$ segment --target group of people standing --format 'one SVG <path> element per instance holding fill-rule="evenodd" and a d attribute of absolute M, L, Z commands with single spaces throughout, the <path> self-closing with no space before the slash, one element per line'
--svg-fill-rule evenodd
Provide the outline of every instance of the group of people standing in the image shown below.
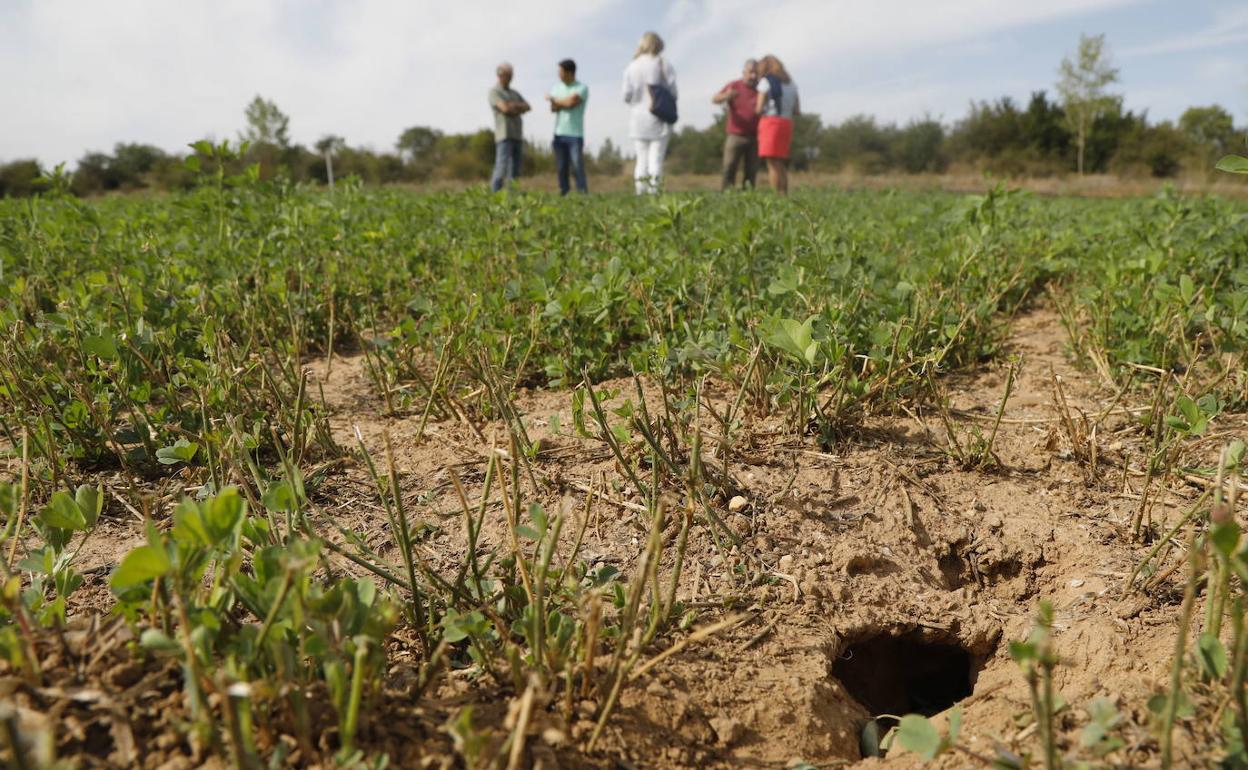
<path fill-rule="evenodd" d="M 788 192 L 788 162 L 795 118 L 801 112 L 797 87 L 780 60 L 771 54 L 758 60 L 747 59 L 741 78 L 730 82 L 713 96 L 712 103 L 726 106 L 726 137 L 723 155 L 722 189 L 735 188 L 737 168 L 742 166 L 744 187 L 754 187 L 757 159 L 766 160 L 771 187 L 782 195 Z M 675 107 L 678 96 L 675 70 L 663 55 L 664 42 L 655 32 L 644 33 L 632 59 L 623 72 L 622 99 L 629 107 L 629 134 L 635 149 L 634 183 L 637 194 L 654 194 L 661 189 L 664 160 L 676 117 Z M 590 89 L 576 78 L 576 63 L 570 58 L 558 63 L 558 80 L 545 98 L 556 119 L 552 144 L 561 194 L 569 194 L 574 180 L 577 192 L 588 192 L 584 160 L 584 117 Z M 504 63 L 496 69 L 497 81 L 488 94 L 494 117 L 496 150 L 491 189 L 498 191 L 520 175 L 523 150 L 522 116 L 532 108 L 511 85 L 514 73 L 512 65 Z"/>

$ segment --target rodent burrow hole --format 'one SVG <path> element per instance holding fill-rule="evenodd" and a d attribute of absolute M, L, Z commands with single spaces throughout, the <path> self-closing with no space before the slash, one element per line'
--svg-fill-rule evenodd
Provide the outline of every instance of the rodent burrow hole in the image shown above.
<path fill-rule="evenodd" d="M 898 633 L 885 630 L 864 636 L 846 646 L 833 664 L 832 672 L 852 697 L 874 716 L 885 715 L 900 716 L 911 713 L 934 716 L 973 694 L 978 675 L 988 656 L 975 654 L 951 635 L 937 635 L 919 630 Z M 895 724 L 895 720 L 880 719 L 882 727 Z"/>

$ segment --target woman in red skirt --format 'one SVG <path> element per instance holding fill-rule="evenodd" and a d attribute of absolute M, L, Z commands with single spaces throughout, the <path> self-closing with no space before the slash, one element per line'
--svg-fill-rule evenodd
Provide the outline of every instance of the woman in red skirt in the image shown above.
<path fill-rule="evenodd" d="M 783 195 L 788 193 L 788 165 L 795 117 L 800 114 L 800 102 L 796 85 L 779 59 L 773 55 L 767 55 L 759 62 L 760 76 L 756 111 L 760 116 L 758 127 L 758 156 L 766 160 L 772 189 Z"/>

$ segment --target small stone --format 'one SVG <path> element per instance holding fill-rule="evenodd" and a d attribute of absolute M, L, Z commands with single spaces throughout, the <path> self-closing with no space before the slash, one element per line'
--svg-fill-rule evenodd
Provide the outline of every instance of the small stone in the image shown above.
<path fill-rule="evenodd" d="M 598 704 L 593 700 L 586 699 L 578 702 L 576 706 L 576 711 L 577 715 L 584 719 L 593 719 L 597 712 Z"/>
<path fill-rule="evenodd" d="M 1085 583 L 1085 581 L 1081 579 L 1072 579 L 1069 584 L 1071 588 L 1078 588 L 1082 587 Z"/>
<path fill-rule="evenodd" d="M 563 744 L 567 741 L 567 734 L 561 730 L 552 727 L 544 730 L 541 736 L 544 743 L 553 746 L 559 746 Z"/>
<path fill-rule="evenodd" d="M 787 573 L 791 571 L 793 564 L 793 556 L 790 554 L 786 554 L 780 558 L 777 566 L 780 572 Z"/>
<path fill-rule="evenodd" d="M 739 721 L 725 716 L 711 718 L 710 723 L 720 744 L 729 747 L 737 743 L 744 736 L 745 728 Z"/>
<path fill-rule="evenodd" d="M 738 495 L 731 498 L 728 504 L 728 510 L 732 512 L 737 512 L 743 510 L 748 504 L 748 500 L 742 496 Z"/>

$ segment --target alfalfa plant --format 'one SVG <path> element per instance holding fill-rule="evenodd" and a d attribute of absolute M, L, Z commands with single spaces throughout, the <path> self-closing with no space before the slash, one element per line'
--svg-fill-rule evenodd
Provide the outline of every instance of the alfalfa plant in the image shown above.
<path fill-rule="evenodd" d="M 1054 716 L 1058 710 L 1053 687 L 1053 671 L 1059 662 L 1052 644 L 1053 608 L 1047 601 L 1042 601 L 1039 605 L 1033 630 L 1025 641 L 1010 642 L 1009 651 L 1011 656 L 1021 667 L 1026 678 L 1037 728 L 1042 747 L 1045 770 L 1056 770 L 1060 767 L 1054 731 Z"/>

